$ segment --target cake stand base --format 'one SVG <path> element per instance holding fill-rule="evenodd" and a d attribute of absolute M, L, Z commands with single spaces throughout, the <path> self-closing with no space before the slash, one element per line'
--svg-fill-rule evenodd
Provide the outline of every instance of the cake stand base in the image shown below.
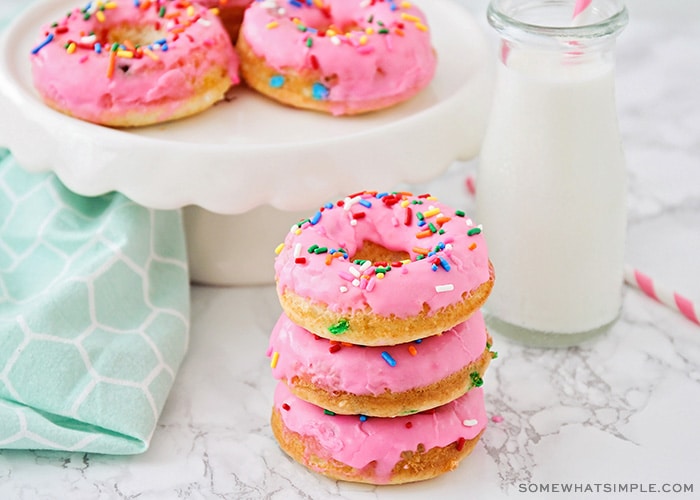
<path fill-rule="evenodd" d="M 214 213 L 196 206 L 187 206 L 183 210 L 191 282 L 197 284 L 227 286 L 272 284 L 274 280 L 274 249 L 281 243 L 293 224 L 309 215 L 309 211 L 282 211 L 267 205 L 263 205 L 241 214 L 230 215 Z"/>

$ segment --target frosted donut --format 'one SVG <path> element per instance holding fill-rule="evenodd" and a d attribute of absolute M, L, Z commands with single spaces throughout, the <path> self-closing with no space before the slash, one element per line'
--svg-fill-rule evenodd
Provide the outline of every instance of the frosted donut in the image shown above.
<path fill-rule="evenodd" d="M 41 40 L 32 51 L 31 62 L 34 86 L 47 105 L 65 114 L 99 124 L 122 127 L 140 126 L 176 119 L 202 111 L 222 99 L 231 85 L 238 83 L 238 59 L 228 37 L 216 15 L 202 6 L 183 0 L 96 0 L 84 8 L 76 8 L 59 21 L 45 27 Z"/>
<path fill-rule="evenodd" d="M 251 4 L 253 0 L 198 0 L 199 3 L 206 7 L 218 9 L 221 21 L 234 44 L 237 39 L 246 8 Z"/>
<path fill-rule="evenodd" d="M 293 394 L 306 401 L 339 414 L 358 414 L 377 417 L 389 417 L 412 414 L 445 404 L 461 396 L 467 391 L 482 384 L 482 378 L 492 358 L 490 350 L 491 340 L 487 335 L 482 315 L 477 311 L 468 320 L 441 334 L 429 337 L 418 342 L 385 347 L 364 347 L 328 340 L 314 335 L 293 323 L 283 313 L 272 331 L 268 353 L 274 359 L 272 371 L 274 378 L 285 382 Z"/>
<path fill-rule="evenodd" d="M 243 79 L 254 89 L 280 102 L 293 106 L 341 115 L 358 114 L 391 106 L 412 97 L 429 84 L 435 73 L 436 61 L 425 16 L 419 9 L 408 2 L 355 0 L 310 0 L 279 2 L 275 0 L 257 0 L 246 11 L 237 44 Z"/>
<path fill-rule="evenodd" d="M 375 484 L 398 484 L 429 479 L 456 468 L 461 460 L 472 451 L 486 427 L 486 417 L 482 388 L 475 388 L 456 400 L 429 412 L 394 418 L 368 418 L 346 415 L 334 415 L 293 395 L 284 383 L 279 383 L 275 393 L 271 422 L 273 432 L 282 449 L 295 460 L 310 469 L 334 479 Z"/>
<path fill-rule="evenodd" d="M 405 343 L 440 333 L 464 321 L 485 302 L 493 286 L 494 276 L 481 229 L 462 213 L 440 203 L 430 195 L 415 196 L 408 193 L 385 193 L 363 192 L 324 206 L 311 217 L 294 225 L 283 242 L 276 250 L 275 269 L 277 292 L 283 309 L 293 322 L 322 337 L 349 343 L 372 346 Z"/>

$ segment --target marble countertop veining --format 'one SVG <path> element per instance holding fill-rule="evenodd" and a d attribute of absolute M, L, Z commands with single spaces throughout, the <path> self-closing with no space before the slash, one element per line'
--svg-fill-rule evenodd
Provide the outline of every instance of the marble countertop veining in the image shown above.
<path fill-rule="evenodd" d="M 527 492 L 538 484 L 608 485 L 693 484 L 694 492 L 651 497 L 699 498 L 700 428 L 700 327 L 631 288 L 625 288 L 622 316 L 607 335 L 577 348 L 554 350 L 526 348 L 495 337 L 499 357 L 484 376 L 488 415 L 502 415 L 503 422 L 490 424 L 479 445 L 457 470 L 430 481 L 398 487 L 377 487 L 332 481 L 304 469 L 283 454 L 271 434 L 269 419 L 274 384 L 265 355 L 269 333 L 280 311 L 272 286 L 230 288 L 192 287 L 192 324 L 190 349 L 162 415 L 149 450 L 142 455 L 125 457 L 56 452 L 0 451 L 0 498 L 89 498 L 368 499 L 548 497 Z M 627 262 L 653 277 L 657 282 L 700 301 L 700 100 L 696 94 L 700 78 L 700 2 L 692 0 L 629 0 L 630 24 L 618 41 L 617 83 L 619 116 L 630 176 Z M 415 189 L 428 190 L 474 214 L 474 203 L 465 190 L 465 177 L 473 173 L 477 162 L 455 163 L 443 177 Z M 638 490 L 633 493 L 580 493 L 579 498 L 649 497 Z M 461 0 L 483 22 L 486 0 Z M 3 0 L 0 15 L 23 3 Z M 571 498 L 561 494 L 550 494 L 551 498 Z"/>

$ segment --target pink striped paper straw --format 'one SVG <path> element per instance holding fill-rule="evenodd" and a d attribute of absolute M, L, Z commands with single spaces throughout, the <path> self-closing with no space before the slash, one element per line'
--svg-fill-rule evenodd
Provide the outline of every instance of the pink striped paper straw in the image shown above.
<path fill-rule="evenodd" d="M 588 8 L 588 7 L 591 3 L 592 0 L 576 0 L 574 8 L 574 10 L 572 18 L 575 18 Z"/>
<path fill-rule="evenodd" d="M 466 179 L 465 184 L 468 191 L 472 196 L 476 194 L 476 188 L 475 179 L 472 175 L 468 175 Z"/>
<path fill-rule="evenodd" d="M 679 312 L 688 319 L 696 324 L 700 325 L 696 308 L 692 301 L 676 292 L 663 288 L 656 283 L 648 276 L 630 266 L 626 266 L 624 279 L 626 283 L 640 290 L 646 295 L 659 302 Z"/>

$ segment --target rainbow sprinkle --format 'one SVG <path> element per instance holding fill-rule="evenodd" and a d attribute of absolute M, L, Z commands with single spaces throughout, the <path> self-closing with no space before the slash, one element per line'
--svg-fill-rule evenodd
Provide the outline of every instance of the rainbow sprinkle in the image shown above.
<path fill-rule="evenodd" d="M 31 51 L 31 54 L 36 55 L 40 50 L 53 41 L 55 37 L 54 33 L 49 33 L 43 41 Z"/>
<path fill-rule="evenodd" d="M 386 351 L 383 351 L 381 354 L 382 357 L 389 366 L 394 367 L 398 364 L 397 363 L 393 357 Z"/>
<path fill-rule="evenodd" d="M 275 75 L 270 78 L 269 82 L 269 86 L 273 88 L 280 88 L 284 85 L 285 81 L 285 77 L 281 75 Z"/>
<path fill-rule="evenodd" d="M 319 82 L 313 84 L 311 91 L 312 98 L 316 100 L 325 100 L 329 98 L 330 92 L 329 88 Z"/>
<path fill-rule="evenodd" d="M 334 335 L 339 335 L 345 333 L 349 329 L 350 325 L 348 319 L 342 319 L 336 323 L 332 325 L 328 328 L 329 332 Z"/>
<path fill-rule="evenodd" d="M 456 443 L 456 450 L 458 451 L 462 451 L 466 442 L 466 440 L 464 437 L 460 437 Z"/>

